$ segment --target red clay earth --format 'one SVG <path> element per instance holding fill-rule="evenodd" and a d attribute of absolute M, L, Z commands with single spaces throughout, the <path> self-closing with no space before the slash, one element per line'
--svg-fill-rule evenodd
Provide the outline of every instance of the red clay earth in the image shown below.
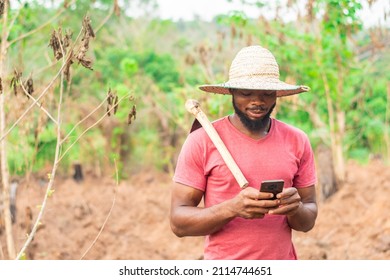
<path fill-rule="evenodd" d="M 79 185 L 71 179 L 58 179 L 55 184 L 55 192 L 48 202 L 41 226 L 27 252 L 27 259 L 80 259 L 94 241 L 106 219 L 115 197 L 115 205 L 103 231 L 94 245 L 84 259 L 138 259 L 142 260 L 165 259 L 202 259 L 203 237 L 178 238 L 171 232 L 168 218 L 169 214 L 171 177 L 165 174 L 148 170 L 138 174 L 116 186 L 114 179 L 88 178 Z M 388 200 L 390 196 L 390 168 L 379 161 L 373 161 L 365 167 L 352 162 L 348 164 L 346 184 L 333 196 L 324 202 L 319 202 L 319 214 L 315 228 L 307 233 L 294 233 L 294 240 L 299 259 L 390 259 L 390 204 Z M 34 222 L 47 187 L 37 180 L 31 182 L 28 187 L 23 183 L 19 186 L 17 196 L 17 221 L 14 226 L 15 245 L 20 249 L 26 237 L 26 229 L 29 220 L 26 210 L 31 209 Z M 7 258 L 4 231 L 0 236 L 3 254 L 3 258 Z"/>

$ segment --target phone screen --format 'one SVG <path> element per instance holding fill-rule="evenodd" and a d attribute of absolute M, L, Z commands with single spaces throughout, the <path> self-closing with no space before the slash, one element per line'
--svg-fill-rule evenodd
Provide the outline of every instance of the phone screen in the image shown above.
<path fill-rule="evenodd" d="M 274 197 L 270 199 L 276 199 L 276 195 L 281 192 L 282 192 L 284 185 L 284 181 L 282 180 L 268 180 L 266 181 L 262 181 L 260 189 L 261 192 L 266 192 L 275 194 L 274 195 Z"/>

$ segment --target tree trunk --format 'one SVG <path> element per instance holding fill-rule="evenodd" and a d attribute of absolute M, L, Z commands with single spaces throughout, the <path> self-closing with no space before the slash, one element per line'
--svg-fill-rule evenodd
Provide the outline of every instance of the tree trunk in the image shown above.
<path fill-rule="evenodd" d="M 336 179 L 338 183 L 341 183 L 345 181 L 345 173 L 346 175 L 345 167 L 345 163 L 343 149 L 343 140 L 345 133 L 345 113 L 342 111 L 338 109 L 336 113 L 337 123 L 337 130 L 332 133 L 331 137 L 334 137 L 334 142 L 333 140 L 334 145 L 332 148 L 333 154 L 333 158 L 335 170 Z"/>
<path fill-rule="evenodd" d="M 344 135 L 345 129 L 344 130 L 345 124 L 345 113 L 340 110 L 336 108 L 336 112 L 334 111 L 333 104 L 330 97 L 329 93 L 327 93 L 326 96 L 328 104 L 329 123 L 330 131 L 330 138 L 332 154 L 333 162 L 334 169 L 337 183 L 339 184 L 345 181 L 345 167 L 343 149 L 343 143 L 342 143 Z M 337 125 L 335 124 L 337 120 Z"/>
<path fill-rule="evenodd" d="M 333 158 L 332 151 L 330 147 L 324 144 L 319 144 L 316 149 L 316 160 L 318 179 L 318 185 L 320 192 L 320 201 L 324 201 L 330 197 L 337 192 L 338 188 L 335 176 L 335 171 Z"/>
<path fill-rule="evenodd" d="M 343 148 L 342 141 L 344 133 L 337 131 L 338 132 L 333 132 L 330 137 L 333 138 L 331 142 L 332 142 L 332 147 L 331 145 L 334 168 L 336 178 L 337 182 L 337 183 L 341 183 L 345 181 L 345 165 L 343 152 Z"/>

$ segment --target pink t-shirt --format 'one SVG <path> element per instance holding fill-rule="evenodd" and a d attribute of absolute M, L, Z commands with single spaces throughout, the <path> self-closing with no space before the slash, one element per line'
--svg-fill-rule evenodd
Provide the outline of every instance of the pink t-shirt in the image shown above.
<path fill-rule="evenodd" d="M 231 124 L 227 116 L 212 123 L 251 186 L 259 189 L 262 180 L 284 179 L 286 188 L 293 186 L 297 188 L 307 187 L 315 184 L 316 178 L 313 153 L 308 138 L 303 131 L 271 118 L 272 123 L 268 135 L 259 140 L 255 140 L 242 133 Z M 204 257 L 208 259 L 293 259 L 297 258 L 291 238 L 291 230 L 284 215 L 267 215 L 262 219 L 252 219 L 236 218 L 229 222 L 219 231 L 206 237 Z M 189 135 L 183 146 L 179 156 L 173 181 L 204 191 L 205 208 L 220 203 L 237 195 L 241 190 L 239 186 L 214 145 L 204 130 L 200 128 Z"/>

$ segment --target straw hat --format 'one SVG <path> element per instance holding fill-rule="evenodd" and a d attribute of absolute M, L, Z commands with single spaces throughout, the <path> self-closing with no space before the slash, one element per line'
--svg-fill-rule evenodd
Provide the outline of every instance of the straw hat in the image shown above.
<path fill-rule="evenodd" d="M 299 85 L 294 85 L 288 84 L 279 80 L 279 68 L 275 58 L 270 51 L 260 46 L 250 46 L 244 48 L 238 52 L 231 65 L 229 73 L 229 79 L 226 83 L 211 85 L 203 85 L 199 87 L 202 90 L 207 92 L 223 94 L 230 94 L 229 89 L 275 90 L 276 90 L 278 97 L 296 94 L 309 91 L 310 87 Z"/>

